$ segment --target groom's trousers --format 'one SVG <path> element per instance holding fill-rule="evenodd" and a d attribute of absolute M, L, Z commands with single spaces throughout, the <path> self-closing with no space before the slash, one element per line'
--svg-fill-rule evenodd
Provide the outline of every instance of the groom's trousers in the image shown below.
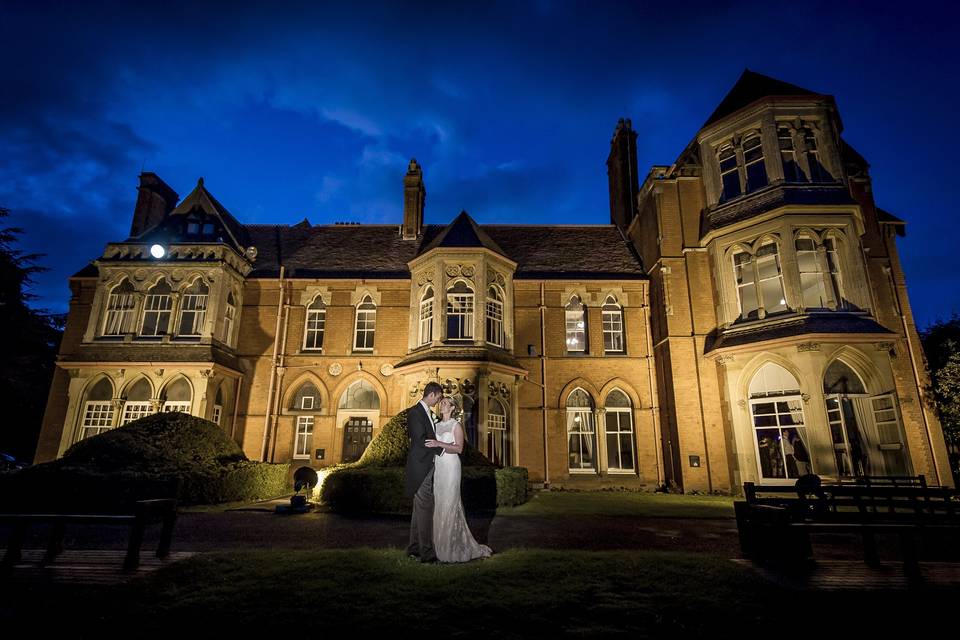
<path fill-rule="evenodd" d="M 433 544 L 433 529 L 434 495 L 433 491 L 434 469 L 432 466 L 413 498 L 413 508 L 411 520 L 409 544 L 407 550 L 408 554 L 419 555 L 421 562 L 427 562 L 436 560 L 436 555 Z"/>

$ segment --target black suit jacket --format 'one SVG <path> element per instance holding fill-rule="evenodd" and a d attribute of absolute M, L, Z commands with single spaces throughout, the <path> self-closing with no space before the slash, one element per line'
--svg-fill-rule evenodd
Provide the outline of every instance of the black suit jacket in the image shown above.
<path fill-rule="evenodd" d="M 429 448 L 423 445 L 426 439 L 436 439 L 435 428 L 420 402 L 407 409 L 407 429 L 410 442 L 406 466 L 406 496 L 413 497 L 434 464 L 435 457 L 444 453 L 442 448 Z"/>

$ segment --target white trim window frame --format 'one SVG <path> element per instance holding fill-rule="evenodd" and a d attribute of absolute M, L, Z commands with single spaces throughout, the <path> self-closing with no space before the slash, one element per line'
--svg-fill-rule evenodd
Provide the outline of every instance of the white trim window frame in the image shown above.
<path fill-rule="evenodd" d="M 355 314 L 355 324 L 354 351 L 368 352 L 372 352 L 374 348 L 376 324 L 376 305 L 373 301 L 370 296 L 365 296 L 361 303 L 357 306 Z"/>
<path fill-rule="evenodd" d="M 213 409 L 212 421 L 219 426 L 221 423 L 223 409 L 222 405 L 216 404 Z"/>
<path fill-rule="evenodd" d="M 587 350 L 587 341 L 586 308 L 579 296 L 575 295 L 570 298 L 568 303 L 565 307 L 565 323 L 566 349 L 567 353 L 584 354 Z"/>
<path fill-rule="evenodd" d="M 490 461 L 501 467 L 510 466 L 510 449 L 506 409 L 499 400 L 491 398 L 488 403 L 487 430 L 487 456 Z"/>
<path fill-rule="evenodd" d="M 737 297 L 739 317 L 744 320 L 755 319 L 759 313 L 759 299 L 757 295 L 756 280 L 756 272 L 753 255 L 747 251 L 741 250 L 733 253 L 732 258 L 735 285 L 737 290 Z"/>
<path fill-rule="evenodd" d="M 598 474 L 598 458 L 597 433 L 593 400 L 584 390 L 577 388 L 568 396 L 566 408 L 566 419 L 568 442 L 568 471 L 572 474 Z"/>
<path fill-rule="evenodd" d="M 782 443 L 785 431 L 794 430 L 804 444 L 806 450 L 810 452 L 810 442 L 807 436 L 802 396 L 798 394 L 751 398 L 749 402 L 753 436 L 753 446 L 756 456 L 758 474 L 760 481 L 793 482 L 798 478 L 788 477 L 788 467 L 784 447 Z"/>
<path fill-rule="evenodd" d="M 84 406 L 84 409 L 79 440 L 82 440 L 110 430 L 113 426 L 113 418 L 114 406 L 112 401 L 108 400 L 106 401 L 87 401 Z"/>
<path fill-rule="evenodd" d="M 136 293 L 129 281 L 124 282 L 114 287 L 108 297 L 102 335 L 112 337 L 120 337 L 132 332 L 136 302 Z"/>
<path fill-rule="evenodd" d="M 611 473 L 635 473 L 636 453 L 634 433 L 632 404 L 625 393 L 617 389 L 608 395 L 604 416 L 604 421 L 607 450 L 607 470 Z M 622 395 L 624 401 L 613 406 L 610 405 L 611 396 L 616 394 Z"/>
<path fill-rule="evenodd" d="M 164 413 L 175 412 L 181 412 L 189 414 L 191 406 L 191 401 L 165 401 L 162 410 Z"/>
<path fill-rule="evenodd" d="M 318 298 L 308 306 L 306 312 L 303 348 L 304 351 L 322 351 L 324 338 L 325 326 L 326 306 L 320 298 Z"/>
<path fill-rule="evenodd" d="M 808 235 L 800 235 L 795 240 L 795 249 L 800 280 L 801 300 L 805 309 L 815 309 L 820 310 L 829 308 L 829 298 L 826 283 L 825 264 L 821 263 L 819 247 L 816 239 Z"/>
<path fill-rule="evenodd" d="M 604 353 L 623 354 L 625 351 L 625 347 L 623 319 L 623 314 L 622 309 L 612 297 L 608 297 L 602 308 L 602 325 L 604 340 Z"/>
<path fill-rule="evenodd" d="M 315 416 L 297 416 L 296 435 L 296 439 L 293 459 L 310 459 L 310 451 L 312 444 L 315 420 Z"/>
<path fill-rule="evenodd" d="M 434 291 L 432 287 L 427 287 L 420 301 L 418 311 L 418 346 L 423 346 L 431 343 L 433 339 L 434 296 Z"/>
<path fill-rule="evenodd" d="M 845 301 L 838 243 L 838 239 L 829 235 L 824 238 L 823 242 L 826 254 L 827 269 L 832 283 L 836 302 L 836 310 L 842 310 L 848 306 Z"/>
<path fill-rule="evenodd" d="M 505 346 L 504 321 L 504 304 L 502 295 L 497 287 L 491 286 L 488 290 L 486 305 L 486 340 L 488 343 L 501 348 Z"/>
<path fill-rule="evenodd" d="M 208 293 L 194 293 L 185 293 L 181 296 L 180 303 L 178 327 L 178 336 L 182 337 L 197 338 L 201 336 L 204 324 L 208 298 Z"/>
<path fill-rule="evenodd" d="M 474 293 L 464 282 L 458 281 L 453 287 L 447 290 L 446 319 L 447 333 L 445 338 L 449 341 L 472 341 L 474 336 Z"/>
<path fill-rule="evenodd" d="M 123 405 L 123 413 L 120 422 L 120 426 L 122 426 L 139 419 L 145 417 L 154 413 L 153 404 L 148 401 L 126 401 Z"/>
<path fill-rule="evenodd" d="M 143 317 L 139 335 L 149 337 L 159 337 L 168 333 L 172 314 L 172 298 L 169 286 L 160 287 L 164 283 L 159 283 L 147 291 L 144 301 Z M 156 290 L 162 291 L 159 293 L 152 293 Z"/>

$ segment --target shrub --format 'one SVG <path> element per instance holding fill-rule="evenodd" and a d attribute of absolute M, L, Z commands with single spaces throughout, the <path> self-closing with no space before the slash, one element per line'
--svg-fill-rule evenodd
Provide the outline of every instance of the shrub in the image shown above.
<path fill-rule="evenodd" d="M 508 467 L 496 470 L 496 482 L 497 506 L 516 506 L 525 503 L 528 498 L 528 470 L 523 467 Z"/>
<path fill-rule="evenodd" d="M 136 500 L 161 497 L 177 497 L 183 504 L 201 504 L 272 497 L 284 493 L 290 486 L 288 464 L 269 464 L 249 461 L 238 446 L 214 423 L 179 412 L 155 414 L 74 444 L 59 460 L 30 467 L 12 476 L 4 476 L 0 489 L 4 489 L 1 507 L 5 509 L 50 510 L 52 501 L 60 511 L 87 510 L 107 511 L 127 509 Z"/>

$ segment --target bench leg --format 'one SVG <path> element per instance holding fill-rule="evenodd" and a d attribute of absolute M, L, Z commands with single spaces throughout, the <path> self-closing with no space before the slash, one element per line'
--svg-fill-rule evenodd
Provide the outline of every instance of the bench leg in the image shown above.
<path fill-rule="evenodd" d="M 880 561 L 874 533 L 869 531 L 864 531 L 862 535 L 864 558 L 865 563 L 869 566 L 873 567 L 877 567 L 880 565 Z"/>
<path fill-rule="evenodd" d="M 13 527 L 8 540 L 7 549 L 3 559 L 0 563 L 0 571 L 5 572 L 11 571 L 16 564 L 20 562 L 22 548 L 28 528 L 28 524 L 22 521 L 16 523 Z"/>
<path fill-rule="evenodd" d="M 171 543 L 172 535 L 176 519 L 176 513 L 172 513 L 164 516 L 162 525 L 160 541 L 156 554 L 158 558 L 162 559 L 166 558 L 169 554 Z"/>
<path fill-rule="evenodd" d="M 63 540 L 65 532 L 65 523 L 61 522 L 56 522 L 53 526 L 48 543 L 46 552 L 40 564 L 45 564 L 52 563 L 55 559 L 63 550 Z"/>
<path fill-rule="evenodd" d="M 143 520 L 138 518 L 133 526 L 123 567 L 124 571 L 130 571 L 134 570 L 139 566 L 140 554 L 144 535 L 145 523 Z"/>

